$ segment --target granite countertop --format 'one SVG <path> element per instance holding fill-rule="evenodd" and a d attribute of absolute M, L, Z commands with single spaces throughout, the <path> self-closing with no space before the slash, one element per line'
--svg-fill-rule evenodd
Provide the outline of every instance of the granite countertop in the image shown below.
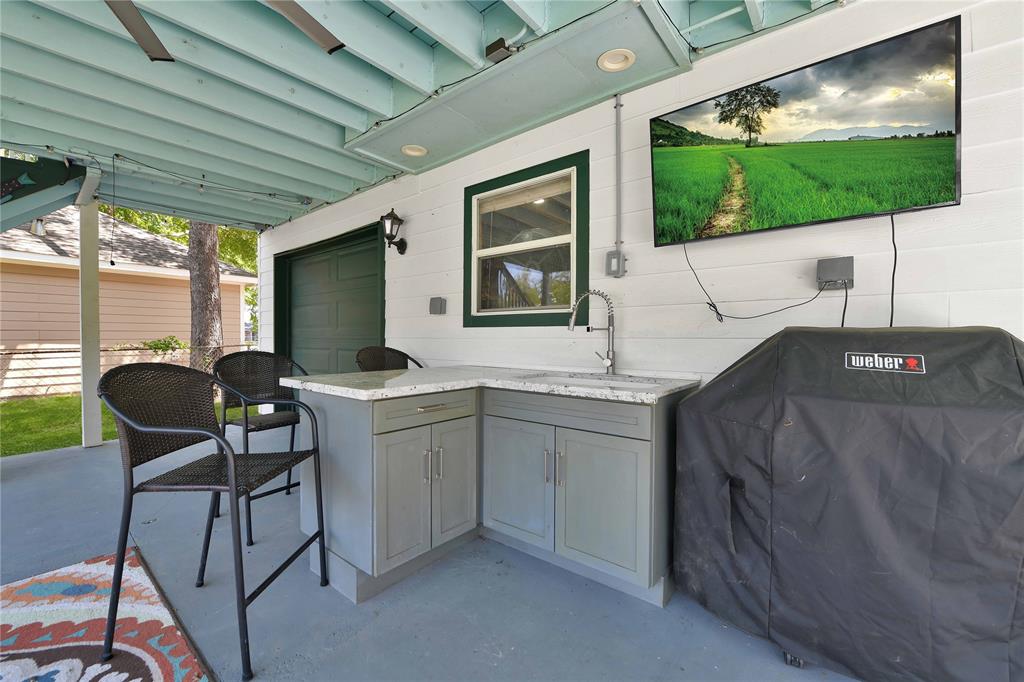
<path fill-rule="evenodd" d="M 700 380 L 671 378 L 560 372 L 529 369 L 474 366 L 451 366 L 372 372 L 299 376 L 280 379 L 282 385 L 302 390 L 360 400 L 370 401 L 480 387 L 652 405 L 665 396 L 698 386 Z"/>

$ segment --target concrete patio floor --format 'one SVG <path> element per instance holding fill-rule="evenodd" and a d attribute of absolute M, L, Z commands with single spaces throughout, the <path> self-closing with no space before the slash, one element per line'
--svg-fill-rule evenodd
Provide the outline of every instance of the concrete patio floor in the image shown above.
<path fill-rule="evenodd" d="M 292 566 L 248 610 L 253 663 L 257 679 L 354 680 L 430 679 L 435 680 L 624 680 L 628 679 L 810 681 L 848 679 L 814 666 L 803 670 L 785 666 L 777 646 L 724 624 L 682 594 L 662 610 L 496 543 L 477 539 L 360 606 L 353 605 L 330 587 L 322 588 L 303 559 Z M 0 464 L 0 574 L 6 583 L 114 551 L 121 502 L 122 474 L 116 441 L 91 449 L 71 448 L 4 458 Z M 217 521 L 205 588 L 193 587 L 208 500 L 207 493 L 144 494 L 136 498 L 131 543 L 137 545 L 181 620 L 220 680 L 240 679 L 240 673 L 227 516 Z M 275 495 L 254 503 L 256 546 L 245 549 L 247 587 L 252 588 L 304 539 L 298 528 L 298 495 Z M 149 465 L 154 473 L 209 451 L 202 444 Z M 285 446 L 286 432 L 257 434 L 252 447 L 267 450 Z"/>

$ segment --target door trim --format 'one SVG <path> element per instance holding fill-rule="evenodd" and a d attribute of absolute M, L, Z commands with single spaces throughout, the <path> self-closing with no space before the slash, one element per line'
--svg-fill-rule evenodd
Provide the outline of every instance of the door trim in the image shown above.
<path fill-rule="evenodd" d="M 386 297 L 385 284 L 385 251 L 383 233 L 381 223 L 377 222 L 335 237 L 276 254 L 274 258 L 274 290 L 273 294 L 274 306 L 273 322 L 274 326 L 274 352 L 291 357 L 291 310 L 289 305 L 291 284 L 289 266 L 292 260 L 311 255 L 324 250 L 365 243 L 372 239 L 376 244 L 379 267 L 380 314 L 379 345 L 385 345 L 385 303 Z"/>

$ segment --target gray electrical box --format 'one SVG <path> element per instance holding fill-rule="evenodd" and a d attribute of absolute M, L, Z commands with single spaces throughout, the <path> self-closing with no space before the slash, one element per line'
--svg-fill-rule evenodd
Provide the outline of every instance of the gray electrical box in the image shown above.
<path fill-rule="evenodd" d="M 622 277 L 625 273 L 625 264 L 626 258 L 621 250 L 618 249 L 606 252 L 605 259 L 605 275 L 613 277 Z"/>
<path fill-rule="evenodd" d="M 429 313 L 432 315 L 442 315 L 446 314 L 446 299 L 442 297 L 431 297 L 429 303 Z"/>
<path fill-rule="evenodd" d="M 854 256 L 819 259 L 817 263 L 817 276 L 818 288 L 833 289 L 852 289 L 854 285 Z"/>

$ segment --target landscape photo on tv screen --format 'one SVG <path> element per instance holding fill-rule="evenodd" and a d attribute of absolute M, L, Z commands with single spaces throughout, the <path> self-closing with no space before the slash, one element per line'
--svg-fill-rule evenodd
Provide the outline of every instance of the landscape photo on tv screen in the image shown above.
<path fill-rule="evenodd" d="M 650 119 L 656 246 L 797 225 L 959 203 L 959 55 L 959 18 L 954 18 Z"/>

